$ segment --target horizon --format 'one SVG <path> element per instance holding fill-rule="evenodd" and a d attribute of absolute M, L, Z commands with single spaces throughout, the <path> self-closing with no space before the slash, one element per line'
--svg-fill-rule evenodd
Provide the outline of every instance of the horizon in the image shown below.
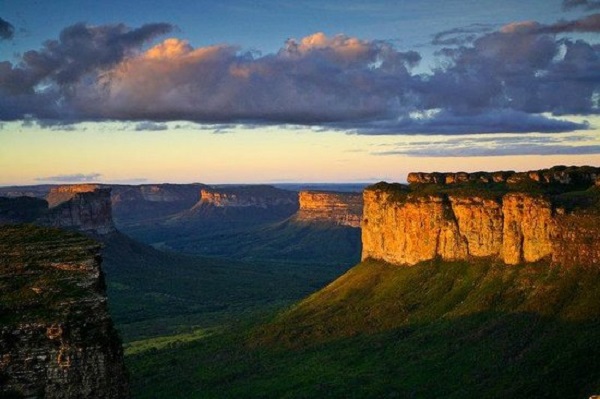
<path fill-rule="evenodd" d="M 175 7 L 162 0 L 147 8 L 136 2 L 62 0 L 31 5 L 24 1 L 8 0 L 0 13 L 0 180 L 0 186 L 99 182 L 103 184 L 153 184 L 198 181 L 208 184 L 273 184 L 405 182 L 408 172 L 504 170 L 527 171 L 559 165 L 600 166 L 600 15 L 596 1 L 578 0 L 484 2 L 428 0 L 420 3 L 352 0 L 341 6 L 333 1 L 278 2 L 237 0 L 225 3 L 183 1 Z"/>

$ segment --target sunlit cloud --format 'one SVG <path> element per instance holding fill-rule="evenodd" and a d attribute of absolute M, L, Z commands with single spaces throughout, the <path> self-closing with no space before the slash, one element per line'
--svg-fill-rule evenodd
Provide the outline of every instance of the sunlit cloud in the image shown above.
<path fill-rule="evenodd" d="M 441 134 L 563 132 L 590 128 L 589 124 L 573 122 L 564 117 L 572 114 L 593 115 L 600 112 L 600 46 L 566 37 L 568 33 L 597 33 L 600 29 L 600 13 L 575 20 L 546 24 L 529 21 L 508 24 L 495 31 L 488 25 L 473 25 L 439 33 L 433 40 L 441 47 L 437 54 L 441 62 L 427 74 L 413 72 L 413 68 L 421 62 L 421 55 L 414 51 L 400 51 L 388 42 L 362 39 L 341 34 L 330 36 L 318 32 L 300 39 L 288 39 L 277 53 L 263 55 L 226 44 L 194 48 L 188 41 L 172 37 L 155 44 L 156 38 L 172 31 L 172 26 L 164 23 L 150 24 L 134 29 L 121 24 L 97 26 L 78 24 L 65 28 L 57 40 L 47 42 L 41 50 L 25 52 L 19 63 L 0 62 L 0 120 L 40 120 L 39 125 L 66 125 L 81 121 L 132 121 L 134 130 L 166 130 L 174 120 L 217 126 L 215 132 L 229 132 L 228 125 L 294 125 L 313 126 L 318 131 L 342 130 L 357 134 Z"/>

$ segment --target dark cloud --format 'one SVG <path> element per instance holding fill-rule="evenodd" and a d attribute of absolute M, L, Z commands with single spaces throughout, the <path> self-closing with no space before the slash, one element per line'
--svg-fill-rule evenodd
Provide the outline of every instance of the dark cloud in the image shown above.
<path fill-rule="evenodd" d="M 44 177 L 39 177 L 35 179 L 36 181 L 49 182 L 71 183 L 90 182 L 96 182 L 103 175 L 99 173 L 95 173 L 85 174 L 78 173 L 76 174 L 68 174 L 52 176 Z"/>
<path fill-rule="evenodd" d="M 216 131 L 227 131 L 227 125 L 295 124 L 346 130 L 359 134 L 450 134 L 521 132 L 562 132 L 589 128 L 587 124 L 570 122 L 555 117 L 568 114 L 597 114 L 600 109 L 600 46 L 566 37 L 568 32 L 598 32 L 598 14 L 573 21 L 563 21 L 550 25 L 528 22 L 509 24 L 492 33 L 487 25 L 473 25 L 440 33 L 433 39 L 441 45 L 439 66 L 429 74 L 416 74 L 411 70 L 422 60 L 418 52 L 400 52 L 387 42 L 362 40 L 342 35 L 329 37 L 319 32 L 299 40 L 289 39 L 277 53 L 264 55 L 242 51 L 235 46 L 223 45 L 195 48 L 183 40 L 168 39 L 143 52 L 142 45 L 170 30 L 169 24 L 153 24 L 134 29 L 121 25 L 93 26 L 77 24 L 63 30 L 58 40 L 47 42 L 41 50 L 24 53 L 20 64 L 0 61 L 0 120 L 23 119 L 27 114 L 44 121 L 119 120 L 136 121 L 135 130 L 164 130 L 166 121 L 188 121 L 196 123 L 223 124 Z"/>
<path fill-rule="evenodd" d="M 14 65 L 7 61 L 0 62 L 0 89 L 14 97 L 14 106 L 19 106 L 19 100 L 23 100 L 22 96 L 34 94 L 57 94 L 48 89 L 42 91 L 39 85 L 49 86 L 56 85 L 60 88 L 62 96 L 68 96 L 70 85 L 81 82 L 86 79 L 86 74 L 92 74 L 89 79 L 94 78 L 105 69 L 115 65 L 143 44 L 156 37 L 172 30 L 172 25 L 162 23 L 145 25 L 137 29 L 131 29 L 122 24 L 114 25 L 92 26 L 79 23 L 66 28 L 60 33 L 59 40 L 51 40 L 46 42 L 41 50 L 32 50 L 24 53 L 20 64 Z M 59 111 L 48 108 L 47 112 L 52 115 Z M 58 102 L 64 98 L 58 96 L 53 99 Z M 60 103 L 55 106 L 60 109 Z"/>
<path fill-rule="evenodd" d="M 432 44 L 437 45 L 451 46 L 458 45 L 464 45 L 472 42 L 483 33 L 488 33 L 492 30 L 492 26 L 485 24 L 473 24 L 468 26 L 450 29 L 438 33 L 433 36 Z"/>
<path fill-rule="evenodd" d="M 563 0 L 563 10 L 569 10 L 575 8 L 581 7 L 590 10 L 595 10 L 600 9 L 600 1 L 596 0 Z"/>
<path fill-rule="evenodd" d="M 600 32 L 600 12 L 580 19 L 571 21 L 562 21 L 551 25 L 539 26 L 539 33 L 556 33 L 579 32 Z"/>
<path fill-rule="evenodd" d="M 161 131 L 166 130 L 168 129 L 168 125 L 164 123 L 158 123 L 150 121 L 145 121 L 138 123 L 135 125 L 134 130 L 139 131 Z"/>
<path fill-rule="evenodd" d="M 0 40 L 9 40 L 13 38 L 14 34 L 14 26 L 10 23 L 2 18 L 0 18 Z"/>

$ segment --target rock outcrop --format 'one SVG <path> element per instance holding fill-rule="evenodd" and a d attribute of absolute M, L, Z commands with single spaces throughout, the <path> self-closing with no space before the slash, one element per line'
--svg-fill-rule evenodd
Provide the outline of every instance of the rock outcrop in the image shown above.
<path fill-rule="evenodd" d="M 524 172 L 507 171 L 489 172 L 477 172 L 471 173 L 461 172 L 443 173 L 435 172 L 431 173 L 415 172 L 409 173 L 407 180 L 409 184 L 454 184 L 470 182 L 491 183 L 501 183 L 516 184 L 531 181 L 546 184 L 550 184 L 554 183 L 561 184 L 579 184 L 588 185 L 593 184 L 600 176 L 600 168 L 594 167 L 575 167 L 557 166 L 552 168 L 540 170 Z"/>
<path fill-rule="evenodd" d="M 121 344 L 108 313 L 103 275 L 100 266 L 100 245 L 79 234 L 49 228 L 21 225 L 0 227 L 0 397 L 55 398 L 127 398 L 129 394 Z"/>
<path fill-rule="evenodd" d="M 469 191 L 460 191 L 457 184 L 455 189 L 412 191 L 405 187 L 379 184 L 366 189 L 364 193 L 364 208 L 362 228 L 363 258 L 375 258 L 396 264 L 411 265 L 438 257 L 445 260 L 462 260 L 485 257 L 496 258 L 509 265 L 538 261 L 544 259 L 563 265 L 600 265 L 600 213 L 577 209 L 568 213 L 558 200 L 570 197 L 562 197 L 553 190 L 551 195 L 545 193 L 504 190 L 494 190 L 494 176 L 501 176 L 499 172 L 485 174 L 493 179 L 479 186 L 463 174 L 430 174 L 426 177 L 415 173 L 408 181 L 418 179 L 420 184 L 427 180 L 434 184 L 454 184 L 457 178 L 467 185 Z M 600 196 L 595 187 L 596 178 L 591 170 L 598 169 L 586 167 L 581 171 L 570 167 L 565 173 L 549 174 L 544 171 L 519 174 L 543 184 L 557 184 L 577 190 L 584 189 L 589 191 L 578 191 L 578 198 Z M 548 179 L 536 180 L 530 176 L 554 176 Z M 497 179 L 499 183 L 507 182 L 510 176 L 506 180 Z M 453 175 L 451 183 L 446 178 Z"/>
<path fill-rule="evenodd" d="M 60 205 L 60 204 L 68 201 L 74 197 L 79 194 L 84 193 L 92 192 L 98 189 L 102 188 L 102 186 L 98 184 L 75 184 L 71 185 L 63 185 L 50 188 L 50 191 L 46 197 L 46 201 L 47 201 L 50 208 Z"/>
<path fill-rule="evenodd" d="M 294 192 L 288 191 L 265 185 L 250 185 L 246 186 L 234 186 L 205 188 L 200 191 L 200 200 L 197 205 L 210 205 L 216 207 L 223 208 L 227 207 L 232 208 L 244 208 L 249 207 L 266 209 L 267 208 L 277 206 L 297 206 L 298 201 L 297 196 Z"/>
<path fill-rule="evenodd" d="M 112 217 L 111 192 L 111 188 L 97 188 L 90 185 L 85 187 L 80 187 L 70 186 L 74 189 L 67 192 L 60 192 L 53 198 L 54 204 L 43 217 L 38 220 L 39 224 L 55 227 L 73 229 L 85 232 L 103 235 L 116 231 Z M 58 203 L 58 196 L 64 194 L 59 201 Z M 70 199 L 65 199 L 68 195 Z"/>
<path fill-rule="evenodd" d="M 347 193 L 335 192 L 313 191 L 300 191 L 298 195 L 299 201 L 299 209 L 293 220 L 300 222 L 319 222 L 332 223 L 338 225 L 360 228 L 362 217 L 363 199 L 361 193 Z"/>

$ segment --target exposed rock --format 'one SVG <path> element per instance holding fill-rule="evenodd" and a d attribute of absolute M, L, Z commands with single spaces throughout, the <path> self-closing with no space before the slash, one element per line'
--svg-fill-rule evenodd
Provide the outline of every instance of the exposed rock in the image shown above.
<path fill-rule="evenodd" d="M 473 257 L 487 257 L 496 258 L 510 265 L 547 259 L 559 264 L 570 265 L 576 264 L 600 265 L 600 214 L 576 210 L 583 204 L 593 204 L 593 197 L 588 201 L 582 201 L 581 195 L 575 197 L 579 205 L 575 206 L 576 213 L 553 204 L 549 195 L 508 190 L 492 191 L 487 184 L 472 192 L 446 188 L 440 191 L 411 192 L 400 186 L 380 183 L 365 190 L 362 232 L 363 249 L 362 258 L 374 258 L 397 264 L 411 265 L 438 257 L 447 260 L 469 259 Z M 508 176 L 508 172 L 478 173 L 476 179 L 489 176 L 493 182 L 507 182 L 518 183 L 526 179 L 538 182 L 572 186 L 577 190 L 585 190 L 597 181 L 595 174 L 599 168 L 584 167 L 579 170 L 575 168 L 554 168 L 539 172 L 514 173 Z M 440 184 L 439 174 L 424 175 L 417 172 L 410 177 L 408 182 L 419 183 Z M 465 181 L 466 176 L 462 173 L 444 175 L 446 184 Z"/>
<path fill-rule="evenodd" d="M 491 182 L 498 183 L 519 184 L 529 182 L 535 182 L 543 184 L 587 184 L 594 183 L 597 178 L 600 177 L 600 168 L 594 167 L 572 167 L 558 166 L 553 168 L 534 171 L 522 172 L 507 171 L 491 172 L 482 172 L 468 173 L 464 172 L 452 173 L 443 173 L 435 172 L 431 173 L 415 172 L 409 173 L 407 180 L 409 184 L 454 184 L 465 183 L 469 181 L 474 182 L 488 183 Z"/>
<path fill-rule="evenodd" d="M 60 198 L 62 199 L 69 195 L 69 199 L 59 203 L 49 210 L 48 213 L 38 220 L 39 224 L 56 227 L 75 229 L 80 231 L 98 234 L 107 234 L 115 231 L 115 228 L 112 217 L 111 194 L 111 189 L 107 188 L 94 189 L 93 191 L 84 191 L 87 187 L 79 187 L 72 191 L 67 191 L 56 193 L 66 195 Z"/>
<path fill-rule="evenodd" d="M 554 263 L 569 266 L 577 265 L 600 266 L 600 218 L 591 216 L 586 214 L 569 214 L 556 216 L 556 226 L 551 235 L 552 249 L 552 259 Z"/>
<path fill-rule="evenodd" d="M 94 190 L 101 188 L 101 186 L 97 184 L 75 184 L 73 185 L 63 185 L 52 188 L 48 194 L 46 198 L 50 208 L 57 206 L 62 203 L 68 201 L 78 194 L 96 191 Z"/>
<path fill-rule="evenodd" d="M 78 234 L 53 229 L 21 225 L 0 227 L 0 397 L 89 398 L 127 398 L 129 394 L 121 344 L 108 313 L 103 276 L 100 267 L 100 245 Z"/>
<path fill-rule="evenodd" d="M 265 185 L 249 185 L 247 186 L 234 186 L 205 188 L 200 191 L 200 200 L 198 205 L 210 205 L 221 208 L 229 207 L 232 208 L 240 208 L 251 207 L 264 209 L 275 206 L 297 206 L 298 203 L 297 194 L 293 192 Z"/>
<path fill-rule="evenodd" d="M 510 264 L 518 264 L 524 262 L 534 262 L 549 256 L 552 252 L 552 245 L 550 237 L 554 230 L 555 226 L 550 202 L 546 199 L 518 193 L 503 196 L 502 214 L 504 218 L 503 227 L 503 245 L 502 256 L 505 263 Z"/>
<path fill-rule="evenodd" d="M 298 195 L 300 208 L 294 219 L 300 222 L 324 222 L 359 228 L 361 223 L 362 217 L 363 199 L 361 193 L 348 193 L 315 191 L 300 191 Z"/>

